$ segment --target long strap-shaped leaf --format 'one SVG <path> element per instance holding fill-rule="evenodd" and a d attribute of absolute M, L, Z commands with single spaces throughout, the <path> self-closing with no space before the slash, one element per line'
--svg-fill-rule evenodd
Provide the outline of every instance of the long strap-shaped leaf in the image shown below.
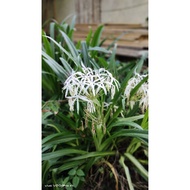
<path fill-rule="evenodd" d="M 82 49 L 81 53 L 82 53 L 85 66 L 88 67 L 90 66 L 89 57 L 87 47 L 87 45 L 85 41 L 82 41 L 81 44 Z"/>
<path fill-rule="evenodd" d="M 63 67 L 62 67 L 53 59 L 49 56 L 46 52 L 42 51 L 42 55 L 44 56 L 44 60 L 50 67 L 61 81 L 64 82 L 65 80 L 69 75 Z"/>
<path fill-rule="evenodd" d="M 43 47 L 48 55 L 52 57 L 54 57 L 54 53 L 48 40 L 46 35 L 44 31 L 42 31 L 42 36 L 43 46 L 45 47 Z"/>
<path fill-rule="evenodd" d="M 91 42 L 91 45 L 92 47 L 99 46 L 100 39 L 103 29 L 104 26 L 102 25 L 100 25 L 95 32 L 93 36 L 93 38 Z"/>
<path fill-rule="evenodd" d="M 119 161 L 119 162 L 123 168 L 125 172 L 127 180 L 129 185 L 129 189 L 131 190 L 135 190 L 134 189 L 132 182 L 130 173 L 128 168 L 125 164 L 124 162 L 124 158 L 122 155 Z"/>
<path fill-rule="evenodd" d="M 86 164 L 86 160 L 76 160 L 71 162 L 65 163 L 59 167 L 58 168 L 57 173 L 59 173 L 66 170 L 73 168 L 77 166 L 79 166 L 84 163 Z"/>
<path fill-rule="evenodd" d="M 133 137 L 137 137 L 141 138 L 148 139 L 148 131 L 146 130 L 130 129 L 123 129 L 118 132 L 114 133 L 111 137 L 113 138 L 125 136 Z"/>
<path fill-rule="evenodd" d="M 144 179 L 148 180 L 148 172 L 141 164 L 134 156 L 129 153 L 125 153 L 124 155 L 137 167 L 140 172 L 140 173 Z"/>
<path fill-rule="evenodd" d="M 54 152 L 46 153 L 42 154 L 42 160 L 49 160 L 61 157 L 66 155 L 81 154 L 79 155 L 84 154 L 88 153 L 87 152 L 82 150 L 74 149 L 62 149 L 64 150 L 59 150 Z"/>
<path fill-rule="evenodd" d="M 81 66 L 81 60 L 79 54 L 78 54 L 76 50 L 75 52 L 76 49 L 70 53 L 63 48 L 60 44 L 50 37 L 46 36 L 46 37 L 52 41 L 59 47 L 62 52 L 66 54 L 69 58 L 70 59 L 71 59 L 76 66 L 80 68 Z M 69 43 L 72 43 L 69 38 L 67 37 L 69 40 L 67 40 L 71 42 Z"/>
<path fill-rule="evenodd" d="M 77 49 L 75 47 L 73 43 L 69 38 L 67 35 L 68 34 L 66 34 L 62 31 L 60 29 L 60 32 L 62 35 L 70 51 L 72 56 L 76 59 L 77 59 L 78 55 Z"/>
<path fill-rule="evenodd" d="M 146 143 L 147 145 L 148 137 L 148 131 L 144 130 L 132 129 L 123 129 L 119 131 L 114 133 L 115 134 L 113 134 L 102 143 L 100 147 L 100 150 L 104 150 L 105 148 L 109 147 L 110 144 L 112 144 L 112 140 L 116 138 L 125 137 L 130 137 L 137 138 Z"/>
<path fill-rule="evenodd" d="M 81 136 L 74 134 L 69 134 L 64 132 L 62 133 L 58 133 L 50 135 L 46 137 L 42 140 L 42 145 L 45 146 L 50 145 L 48 144 L 53 144 L 53 145 L 61 143 L 66 142 L 77 139 L 81 138 L 79 137 Z"/>
<path fill-rule="evenodd" d="M 84 154 L 80 156 L 74 157 L 67 160 L 68 163 L 68 161 L 71 162 L 69 161 L 80 160 L 94 157 L 103 157 L 113 155 L 117 154 L 116 153 L 115 151 L 109 151 L 101 152 L 103 151 L 99 152 L 101 151 L 97 151 L 95 152 L 91 152 Z"/>
<path fill-rule="evenodd" d="M 111 123 L 108 123 L 108 129 L 112 128 L 114 126 L 122 126 L 126 125 L 133 126 L 136 128 L 142 129 L 143 128 L 139 125 L 133 122 L 134 121 L 141 119 L 145 116 L 143 115 L 138 115 L 140 116 L 135 116 L 124 118 L 120 118 L 114 119 L 116 120 Z"/>

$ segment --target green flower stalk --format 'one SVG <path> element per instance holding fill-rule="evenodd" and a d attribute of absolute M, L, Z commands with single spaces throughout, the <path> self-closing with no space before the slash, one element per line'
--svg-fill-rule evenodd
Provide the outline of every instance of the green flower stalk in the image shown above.
<path fill-rule="evenodd" d="M 71 75 L 67 79 L 64 84 L 63 91 L 65 91 L 65 96 L 68 100 L 70 111 L 74 111 L 74 106 L 76 101 L 77 107 L 77 113 L 79 113 L 79 101 L 86 104 L 86 111 L 85 109 L 86 116 L 91 123 L 91 130 L 95 145 L 98 151 L 100 146 L 106 130 L 105 125 L 104 117 L 102 111 L 106 106 L 110 104 L 115 94 L 116 90 L 119 90 L 120 85 L 118 81 L 114 78 L 110 72 L 103 68 L 93 70 L 90 68 L 82 65 L 82 71 L 77 71 L 72 70 Z M 104 102 L 106 98 L 103 96 L 108 96 L 109 103 Z"/>

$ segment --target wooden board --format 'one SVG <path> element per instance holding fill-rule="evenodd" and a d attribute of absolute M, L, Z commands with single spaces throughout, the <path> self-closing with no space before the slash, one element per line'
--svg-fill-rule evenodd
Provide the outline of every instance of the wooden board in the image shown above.
<path fill-rule="evenodd" d="M 117 49 L 116 54 L 121 55 L 123 55 L 133 57 L 138 57 L 142 54 L 140 53 L 145 50 L 148 51 L 148 29 L 139 24 L 127 24 L 119 23 L 121 24 L 112 23 L 114 24 L 107 23 L 101 24 L 96 23 L 88 24 L 82 23 L 80 24 L 76 24 L 75 29 L 74 36 L 73 34 L 74 40 L 75 42 L 85 40 L 91 28 L 93 32 L 93 34 L 98 27 L 98 26 L 103 25 L 104 25 L 103 31 L 102 33 L 101 40 L 106 39 L 103 44 L 104 47 L 107 47 L 114 43 L 118 44 L 117 45 Z"/>

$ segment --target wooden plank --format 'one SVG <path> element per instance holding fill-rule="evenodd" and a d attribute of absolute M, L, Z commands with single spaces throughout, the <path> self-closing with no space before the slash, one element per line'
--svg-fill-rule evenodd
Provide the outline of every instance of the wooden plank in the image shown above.
<path fill-rule="evenodd" d="M 148 54 L 148 51 L 146 50 L 139 50 L 133 49 L 121 48 L 117 48 L 116 53 L 118 55 L 127 56 L 125 55 L 132 57 L 138 58 L 142 56 L 143 53 L 147 52 Z"/>
<path fill-rule="evenodd" d="M 119 55 L 126 56 L 127 55 L 131 57 L 140 57 L 141 56 L 139 52 L 141 51 L 137 49 L 122 48 L 117 48 L 116 50 L 116 54 Z"/>
<path fill-rule="evenodd" d="M 130 29 L 112 28 L 109 29 L 105 27 L 103 29 L 103 33 L 110 34 L 120 35 L 125 33 L 126 34 L 134 33 L 136 34 L 147 35 L 148 37 L 148 31 L 144 29 Z M 81 25 L 80 27 L 78 26 L 75 27 L 75 31 L 80 32 L 87 32 L 91 29 L 90 28 L 94 31 L 97 29 L 98 25 Z"/>
<path fill-rule="evenodd" d="M 121 35 L 109 34 L 109 35 L 104 33 L 103 31 L 101 38 L 102 39 L 106 39 L 113 40 L 118 39 L 120 41 L 133 41 L 137 40 L 148 39 L 148 36 L 147 35 L 133 34 L 134 33 Z M 81 32 L 80 33 L 78 32 L 73 34 L 74 38 L 75 39 L 84 38 L 88 35 L 88 31 L 87 33 Z"/>
<path fill-rule="evenodd" d="M 88 26 L 86 27 L 94 25 L 98 26 L 99 25 L 103 25 L 107 28 L 114 28 L 116 29 L 117 27 L 125 29 L 148 29 L 140 24 L 124 24 L 120 23 L 122 24 L 110 23 L 97 23 L 93 22 L 95 23 L 78 23 L 77 22 L 76 27 L 84 26 Z"/>
<path fill-rule="evenodd" d="M 141 49 L 137 48 L 135 49 L 131 48 L 127 48 L 117 47 L 116 49 L 116 53 L 117 55 L 126 56 L 126 55 L 131 57 L 135 57 L 137 58 L 142 56 L 142 54 L 147 53 L 148 55 L 148 50 Z M 107 46 L 103 46 L 101 47 L 107 48 Z"/>
<path fill-rule="evenodd" d="M 115 28 L 130 29 L 143 29 L 144 27 L 140 24 L 126 24 L 122 23 L 124 24 L 120 23 L 119 24 L 117 23 L 104 23 L 105 27 L 108 28 Z"/>
<path fill-rule="evenodd" d="M 106 39 L 103 44 L 104 47 L 107 47 L 114 43 L 117 44 L 117 49 L 116 53 L 117 55 L 121 55 L 133 57 L 140 57 L 142 51 L 148 51 L 148 29 L 139 24 L 126 24 L 120 23 L 122 24 L 108 23 L 104 23 L 104 28 L 102 33 L 101 40 Z M 100 24 L 96 23 L 88 24 L 81 23 L 83 24 L 77 24 L 75 28 L 77 29 L 74 33 L 74 41 L 85 40 L 91 28 L 93 32 L 95 31 Z M 114 41 L 117 37 L 117 41 L 114 42 Z"/>
<path fill-rule="evenodd" d="M 142 41 L 131 41 L 133 42 L 125 41 L 117 41 L 116 43 L 118 47 L 126 47 L 141 48 L 148 48 L 148 40 L 144 40 Z M 108 46 L 114 42 L 111 40 L 107 40 L 104 42 L 105 43 L 103 44 Z"/>
<path fill-rule="evenodd" d="M 146 39 L 142 40 L 138 40 L 130 41 L 125 40 L 125 41 L 123 40 L 119 40 L 115 42 L 119 47 L 127 47 L 142 48 L 148 48 L 148 40 Z M 109 39 L 104 41 L 104 45 L 108 45 L 107 46 L 111 45 L 114 41 L 115 40 L 111 40 Z M 85 39 L 87 36 L 87 35 L 84 37 L 77 37 L 77 40 L 75 37 L 74 40 L 75 42 L 85 40 Z"/>

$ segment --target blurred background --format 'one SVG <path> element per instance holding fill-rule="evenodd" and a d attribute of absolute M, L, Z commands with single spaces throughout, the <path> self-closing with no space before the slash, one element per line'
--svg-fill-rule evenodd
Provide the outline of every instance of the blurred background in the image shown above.
<path fill-rule="evenodd" d="M 50 19 L 55 19 L 60 22 L 69 15 L 73 14 L 77 16 L 76 23 L 118 23 L 147 24 L 148 12 L 148 0 L 42 0 L 42 23 Z"/>
<path fill-rule="evenodd" d="M 90 27 L 94 32 L 100 24 L 104 24 L 104 29 L 102 35 L 102 40 L 106 39 L 104 46 L 109 46 L 112 44 L 117 44 L 117 48 L 116 55 L 121 57 L 121 56 L 129 58 L 138 58 L 145 54 L 149 55 L 148 54 L 148 0 L 42 0 L 42 26 L 44 30 L 48 33 L 49 29 L 49 22 L 55 20 L 60 24 L 64 19 L 69 24 L 71 24 L 74 15 L 75 17 L 76 15 L 75 22 L 74 42 L 77 42 L 83 40 L 87 37 Z"/>

